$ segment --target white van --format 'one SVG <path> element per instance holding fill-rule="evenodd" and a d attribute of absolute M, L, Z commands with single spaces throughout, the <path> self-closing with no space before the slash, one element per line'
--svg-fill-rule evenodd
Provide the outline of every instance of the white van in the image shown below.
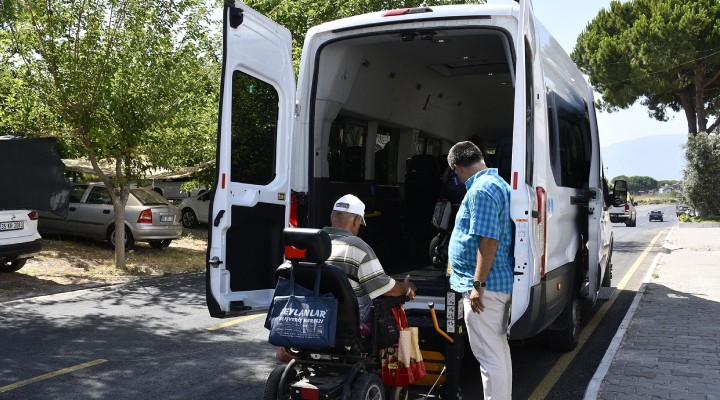
<path fill-rule="evenodd" d="M 238 1 L 224 9 L 224 50 L 217 158 L 217 178 L 213 194 L 207 270 L 207 301 L 211 316 L 224 317 L 270 305 L 274 285 L 273 272 L 283 261 L 282 230 L 288 226 L 319 227 L 327 226 L 332 203 L 343 194 L 353 193 L 365 202 L 367 227 L 360 235 L 375 249 L 385 269 L 393 274 L 411 270 L 421 296 L 412 307 L 427 307 L 427 301 L 434 301 L 438 310 L 445 311 L 446 272 L 431 269 L 427 248 L 436 231 L 431 222 L 434 206 L 441 193 L 441 177 L 447 165 L 444 156 L 452 145 L 476 134 L 485 139 L 488 164 L 511 184 L 511 215 L 515 225 L 515 277 L 511 316 L 511 338 L 522 339 L 550 329 L 553 347 L 571 349 L 578 342 L 580 299 L 596 300 L 601 284 L 609 285 L 612 241 L 592 90 L 564 50 L 533 15 L 530 1 L 504 3 L 426 7 L 377 12 L 334 21 L 311 28 L 307 34 L 296 88 L 289 31 Z"/>

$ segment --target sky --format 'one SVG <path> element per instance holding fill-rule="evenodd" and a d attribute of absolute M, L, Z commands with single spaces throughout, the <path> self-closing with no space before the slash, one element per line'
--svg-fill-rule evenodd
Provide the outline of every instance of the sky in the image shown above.
<path fill-rule="evenodd" d="M 622 141 L 635 139 L 647 136 L 675 134 L 687 134 L 687 123 L 683 114 L 670 112 L 671 119 L 667 122 L 661 122 L 649 117 L 646 108 L 637 103 L 629 109 L 611 113 L 601 112 L 597 114 L 601 145 L 606 146 Z M 587 25 L 598 13 L 603 8 L 609 8 L 610 0 L 535 0 L 532 5 L 537 17 L 562 46 L 570 54 L 574 48 L 577 38 Z"/>

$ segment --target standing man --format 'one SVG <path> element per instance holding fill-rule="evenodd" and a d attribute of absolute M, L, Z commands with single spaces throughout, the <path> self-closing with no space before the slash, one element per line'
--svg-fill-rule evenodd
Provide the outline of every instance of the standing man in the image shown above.
<path fill-rule="evenodd" d="M 485 400 L 510 400 L 512 391 L 512 369 L 510 351 L 507 339 L 507 331 L 513 279 L 513 259 L 511 254 L 512 226 L 509 209 L 510 187 L 498 174 L 496 168 L 487 168 L 481 150 L 470 141 L 459 142 L 451 148 L 448 157 L 448 164 L 461 181 L 465 183 L 467 191 L 457 215 L 449 246 L 449 261 L 451 270 L 450 285 L 452 289 L 463 294 L 464 316 L 472 351 L 479 362 Z"/>

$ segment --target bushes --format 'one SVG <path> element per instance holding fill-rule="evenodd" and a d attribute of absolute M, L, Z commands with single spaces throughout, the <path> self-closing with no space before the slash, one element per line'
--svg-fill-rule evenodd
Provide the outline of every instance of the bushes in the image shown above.
<path fill-rule="evenodd" d="M 686 168 L 684 174 L 684 197 L 688 203 L 699 210 L 699 214 L 704 217 L 720 216 L 720 135 L 716 134 L 699 133 L 693 137 L 689 138 L 686 146 Z"/>

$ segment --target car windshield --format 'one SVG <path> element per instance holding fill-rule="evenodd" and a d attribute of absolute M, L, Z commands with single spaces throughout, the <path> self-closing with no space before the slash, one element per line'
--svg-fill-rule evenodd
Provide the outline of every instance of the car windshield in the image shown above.
<path fill-rule="evenodd" d="M 159 194 L 154 191 L 147 190 L 145 189 L 138 188 L 134 189 L 130 189 L 131 194 L 142 204 L 146 206 L 155 205 L 169 205 L 166 199 Z"/>

